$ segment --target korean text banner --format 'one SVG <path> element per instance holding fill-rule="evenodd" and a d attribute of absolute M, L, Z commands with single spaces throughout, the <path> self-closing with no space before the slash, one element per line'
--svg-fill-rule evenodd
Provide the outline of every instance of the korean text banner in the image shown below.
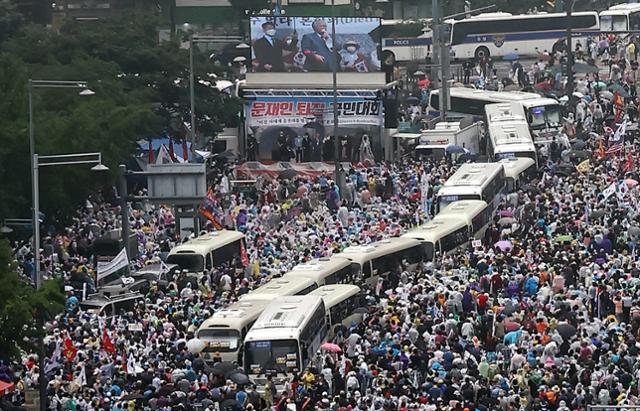
<path fill-rule="evenodd" d="M 331 37 L 331 18 L 321 17 L 254 17 L 250 18 L 252 54 L 252 71 L 257 72 L 332 72 L 334 68 L 341 72 L 380 72 L 379 47 L 379 33 L 380 19 L 364 17 L 340 17 L 336 19 L 336 40 Z M 333 51 L 334 44 L 338 51 L 338 58 L 334 58 Z"/>
<path fill-rule="evenodd" d="M 316 98 L 284 98 L 274 98 L 251 101 L 247 107 L 247 122 L 249 126 L 263 127 L 276 126 L 302 127 L 310 123 L 326 126 L 333 126 L 333 103 L 331 98 L 322 99 Z M 338 120 L 340 126 L 355 125 L 363 125 L 380 126 L 382 121 L 380 101 L 360 99 L 341 99 L 338 103 Z"/>

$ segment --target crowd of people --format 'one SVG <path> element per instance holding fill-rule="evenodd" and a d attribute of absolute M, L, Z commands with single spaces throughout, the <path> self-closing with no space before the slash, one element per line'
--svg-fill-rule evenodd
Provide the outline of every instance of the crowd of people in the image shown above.
<path fill-rule="evenodd" d="M 317 360 L 278 391 L 272 384 L 259 393 L 252 384 L 239 384 L 215 372 L 188 345 L 199 325 L 220 307 L 236 300 L 238 296 L 310 259 L 336 254 L 346 247 L 398 235 L 429 220 L 433 215 L 432 202 L 439 188 L 459 165 L 451 158 L 353 166 L 339 184 L 328 175 L 284 180 L 257 179 L 254 196 L 232 190 L 225 175 L 220 177 L 216 193 L 221 224 L 246 234 L 248 262 L 210 270 L 195 287 L 175 281 L 166 286 L 152 285 L 141 303 L 108 319 L 80 309 L 77 297 L 70 290 L 65 311 L 47 326 L 45 370 L 40 370 L 36 353 L 25 353 L 21 362 L 2 364 L 0 380 L 15 383 L 15 389 L 4 398 L 17 405 L 23 403 L 25 391 L 37 387 L 41 371 L 46 374 L 48 410 L 224 410 L 228 409 L 325 410 L 585 410 L 587 405 L 640 405 L 638 353 L 640 349 L 639 266 L 636 247 L 640 235 L 639 196 L 635 141 L 628 134 L 621 150 L 608 150 L 618 139 L 617 124 L 634 119 L 633 98 L 624 96 L 626 105 L 617 104 L 584 79 L 577 80 L 582 97 L 571 96 L 561 141 L 579 145 L 593 156 L 577 167 L 559 144 L 541 152 L 538 178 L 503 198 L 480 246 L 465 248 L 422 264 L 416 271 L 399 264 L 377 289 L 363 291 L 369 303 L 362 322 L 341 330 L 333 340 L 340 352 L 320 352 Z M 92 243 L 119 224 L 119 211 L 98 194 L 76 213 L 74 224 L 43 239 L 42 269 L 47 277 L 63 278 L 66 284 L 86 283 L 96 290 Z M 181 240 L 172 209 L 141 201 L 130 204 L 129 219 L 138 241 L 138 254 L 130 257 L 132 270 L 157 262 Z M 15 244 L 15 256 L 25 277 L 33 277 L 33 256 L 29 244 Z M 497 223 L 503 215 L 516 219 L 515 229 L 505 230 Z M 611 84 L 632 87 L 626 68 Z"/>

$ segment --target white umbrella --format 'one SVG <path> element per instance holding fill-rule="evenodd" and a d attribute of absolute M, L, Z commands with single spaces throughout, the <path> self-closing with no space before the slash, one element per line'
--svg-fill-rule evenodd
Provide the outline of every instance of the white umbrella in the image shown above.
<path fill-rule="evenodd" d="M 206 346 L 205 342 L 203 340 L 196 338 L 194 338 L 187 341 L 186 346 L 187 350 L 192 353 L 197 354 L 204 350 Z"/>
<path fill-rule="evenodd" d="M 233 62 L 239 62 L 246 61 L 246 57 L 242 56 L 238 56 L 233 59 Z"/>
<path fill-rule="evenodd" d="M 220 91 L 224 91 L 223 90 L 233 86 L 234 83 L 230 82 L 232 81 L 224 80 L 220 80 L 215 83 L 215 87 Z"/>

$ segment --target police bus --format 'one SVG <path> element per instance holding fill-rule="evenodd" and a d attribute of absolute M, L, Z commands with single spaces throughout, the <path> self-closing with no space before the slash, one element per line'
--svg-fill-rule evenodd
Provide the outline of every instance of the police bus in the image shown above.
<path fill-rule="evenodd" d="M 503 166 L 499 163 L 471 163 L 464 164 L 453 174 L 437 192 L 436 201 L 436 211 L 439 212 L 451 203 L 462 200 L 482 200 L 488 203 L 493 213 L 496 210 L 505 189 L 505 175 Z"/>
<path fill-rule="evenodd" d="M 351 263 L 348 259 L 338 256 L 332 256 L 323 258 L 315 259 L 296 266 L 290 271 L 285 274 L 283 278 L 295 277 L 302 278 L 310 278 L 320 286 L 328 284 L 336 284 L 349 283 L 351 280 Z"/>
<path fill-rule="evenodd" d="M 533 159 L 537 164 L 537 152 L 526 119 L 523 107 L 519 103 L 505 103 L 489 104 L 485 106 L 488 136 L 487 153 L 490 158 L 497 160 L 513 157 L 527 157 Z"/>

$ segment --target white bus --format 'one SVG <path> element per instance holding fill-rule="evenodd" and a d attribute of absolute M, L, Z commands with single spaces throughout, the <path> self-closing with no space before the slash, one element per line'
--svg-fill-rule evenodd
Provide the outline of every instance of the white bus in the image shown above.
<path fill-rule="evenodd" d="M 517 102 L 524 108 L 528 123 L 533 133 L 534 143 L 550 143 L 552 139 L 560 130 L 562 123 L 562 109 L 559 103 L 554 99 L 542 97 L 537 94 L 518 91 L 501 92 L 480 90 L 453 86 L 450 90 L 450 115 L 471 115 L 478 119 L 485 119 L 485 106 L 494 103 L 502 103 Z M 435 90 L 430 94 L 426 114 L 436 117 L 440 115 L 439 90 Z"/>
<path fill-rule="evenodd" d="M 499 163 L 468 163 L 461 166 L 445 183 L 437 192 L 436 201 L 436 212 L 443 210 L 448 204 L 462 200 L 482 200 L 488 203 L 493 211 L 497 208 L 505 187 L 505 177 L 503 165 Z"/>
<path fill-rule="evenodd" d="M 492 208 L 487 202 L 480 200 L 461 200 L 450 204 L 442 210 L 436 217 L 454 219 L 464 220 L 469 228 L 469 232 L 476 238 L 482 238 L 494 214 Z"/>
<path fill-rule="evenodd" d="M 337 284 L 333 285 L 328 285 L 320 287 L 308 294 L 322 297 L 326 308 L 327 322 L 330 326 L 327 340 L 332 340 L 336 333 L 338 328 L 343 327 L 348 329 L 362 320 L 363 315 L 354 311 L 358 308 L 366 307 L 366 303 L 361 300 L 360 288 L 358 286 L 346 284 Z"/>
<path fill-rule="evenodd" d="M 176 264 L 182 269 L 186 269 L 190 273 L 202 275 L 206 270 L 210 270 L 232 262 L 234 259 L 239 260 L 240 258 L 242 242 L 244 241 L 244 234 L 238 231 L 222 230 L 206 234 L 190 240 L 173 248 L 170 252 L 167 259 L 167 263 L 172 264 Z"/>
<path fill-rule="evenodd" d="M 382 240 L 365 245 L 350 246 L 346 248 L 340 253 L 340 257 L 348 258 L 351 262 L 353 278 L 363 282 L 370 286 L 375 285 L 379 277 L 384 277 L 398 266 L 405 259 L 411 268 L 413 268 L 422 261 L 422 256 L 420 244 L 418 241 L 406 238 L 393 238 Z"/>
<path fill-rule="evenodd" d="M 503 166 L 505 171 L 506 191 L 509 192 L 517 191 L 521 186 L 533 180 L 537 177 L 537 169 L 536 164 L 531 158 L 507 158 L 499 161 Z"/>
<path fill-rule="evenodd" d="M 322 298 L 318 296 L 292 296 L 279 298 L 270 303 L 256 321 L 245 337 L 244 348 L 244 368 L 247 374 L 259 388 L 265 385 L 267 375 L 272 375 L 277 388 L 282 385 L 285 378 L 302 371 L 310 364 L 321 345 L 325 340 L 328 331 L 325 305 Z"/>
<path fill-rule="evenodd" d="M 237 362 L 242 365 L 242 347 L 245 336 L 253 324 L 269 303 L 269 301 L 256 300 L 254 301 L 239 301 L 231 304 L 227 307 L 216 312 L 209 318 L 202 323 L 196 333 L 196 337 L 205 342 L 205 347 L 202 353 L 202 357 L 206 362 L 213 362 L 216 353 L 218 353 L 222 361 Z"/>
<path fill-rule="evenodd" d="M 460 20 L 446 20 L 450 34 L 450 42 L 452 54 L 456 59 L 482 58 L 483 56 L 502 57 L 509 54 L 516 54 L 520 56 L 536 56 L 546 50 L 551 53 L 558 41 L 566 38 L 567 20 L 566 13 L 548 13 L 513 15 L 509 13 L 499 12 L 495 13 L 485 13 Z M 579 43 L 585 48 L 588 36 L 597 36 L 600 31 L 598 12 L 574 12 L 571 17 L 571 26 L 573 30 L 573 45 Z"/>
<path fill-rule="evenodd" d="M 255 301 L 259 300 L 264 301 L 270 301 L 277 297 L 299 295 L 305 295 L 314 289 L 318 288 L 318 284 L 312 279 L 301 277 L 286 277 L 288 278 L 282 277 L 273 279 L 244 295 L 240 296 L 240 301 Z"/>
<path fill-rule="evenodd" d="M 519 103 L 503 103 L 489 104 L 485 106 L 488 136 L 487 153 L 490 158 L 497 160 L 514 157 L 527 157 L 532 159 L 537 162 L 537 152 L 526 119 L 524 109 Z"/>
<path fill-rule="evenodd" d="M 418 240 L 422 244 L 423 259 L 426 261 L 433 261 L 444 253 L 450 253 L 459 248 L 465 246 L 469 242 L 471 235 L 466 221 L 462 219 L 453 219 L 436 216 L 433 220 L 402 235 L 401 238 L 408 238 Z"/>
<path fill-rule="evenodd" d="M 612 6 L 607 10 L 600 12 L 600 29 L 602 32 L 617 31 L 640 30 L 640 3 L 625 3 Z"/>
<path fill-rule="evenodd" d="M 432 36 L 431 32 L 426 26 L 428 20 L 382 20 L 380 28 L 381 33 L 380 37 L 382 42 L 382 57 L 381 61 L 396 62 L 423 61 L 431 55 L 432 41 Z"/>
<path fill-rule="evenodd" d="M 320 286 L 328 284 L 338 284 L 349 283 L 351 280 L 351 262 L 345 258 L 337 256 L 333 256 L 328 258 L 323 258 L 311 260 L 305 263 L 297 265 L 290 271 L 285 274 L 282 278 L 297 277 L 311 279 Z"/>

